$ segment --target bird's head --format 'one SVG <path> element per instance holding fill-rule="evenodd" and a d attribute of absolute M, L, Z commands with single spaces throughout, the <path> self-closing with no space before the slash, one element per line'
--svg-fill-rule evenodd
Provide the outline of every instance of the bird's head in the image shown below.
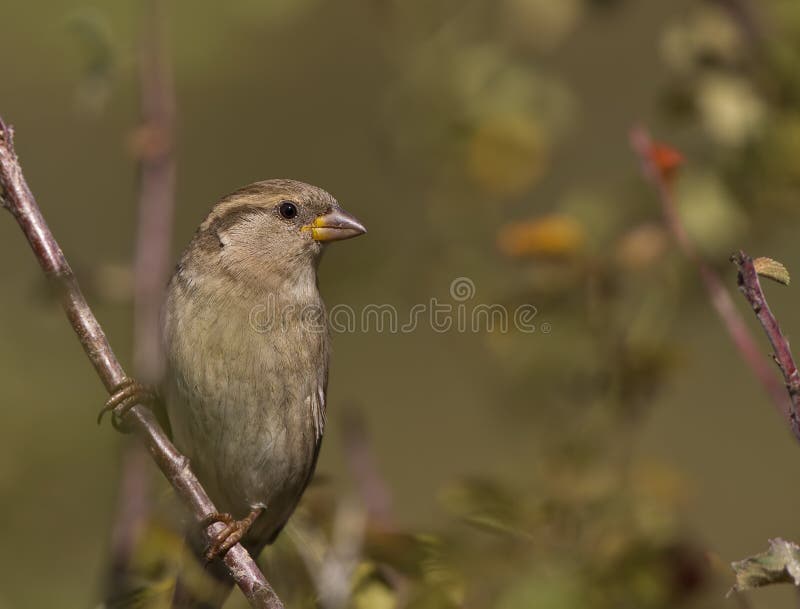
<path fill-rule="evenodd" d="M 325 243 L 350 238 L 366 233 L 366 229 L 356 218 L 344 211 L 329 193 L 317 187 L 297 181 L 281 179 L 257 182 L 235 191 L 218 202 L 201 225 L 194 240 L 195 254 L 201 256 L 206 264 L 215 266 L 228 275 L 241 280 L 258 282 L 266 277 L 289 277 L 315 268 Z"/>

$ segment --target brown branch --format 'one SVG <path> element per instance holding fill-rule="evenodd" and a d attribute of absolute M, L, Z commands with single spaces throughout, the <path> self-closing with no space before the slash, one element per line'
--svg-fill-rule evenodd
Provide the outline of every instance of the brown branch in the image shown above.
<path fill-rule="evenodd" d="M 788 417 L 792 430 L 797 438 L 800 440 L 800 374 L 794 361 L 788 341 L 781 331 L 779 324 L 771 310 L 761 287 L 759 277 L 752 259 L 742 251 L 732 257 L 739 269 L 738 278 L 738 285 L 741 292 L 754 311 L 758 320 L 763 328 L 772 347 L 775 360 L 783 376 L 791 404 Z"/>
<path fill-rule="evenodd" d="M 126 377 L 124 370 L 115 356 L 102 329 L 88 305 L 68 263 L 45 221 L 25 180 L 13 146 L 13 130 L 0 121 L 0 184 L 3 206 L 12 213 L 28 241 L 42 269 L 59 293 L 65 312 L 85 351 L 107 391 L 112 392 Z M 144 406 L 135 405 L 126 416 L 125 421 L 143 440 L 157 465 L 198 522 L 212 515 L 217 510 L 190 468 L 188 459 L 179 453 L 161 429 L 152 412 Z M 237 544 L 227 552 L 223 559 L 232 576 L 253 607 L 268 609 L 282 609 L 283 605 L 251 557 L 241 545 Z M 205 530 L 209 538 L 222 531 L 223 523 L 214 523 Z"/>
<path fill-rule="evenodd" d="M 136 249 L 134 298 L 135 302 L 135 329 L 136 345 L 134 361 L 138 379 L 149 385 L 159 381 L 163 371 L 163 355 L 160 346 L 159 314 L 170 267 L 175 185 L 174 141 L 175 137 L 175 104 L 173 79 L 166 52 L 163 30 L 163 1 L 152 0 L 146 19 L 140 53 L 140 75 L 142 122 L 139 142 L 140 174 L 139 210 Z"/>
<path fill-rule="evenodd" d="M 152 499 L 151 460 L 144 445 L 135 439 L 126 437 L 123 444 L 118 483 L 115 514 L 111 530 L 108 571 L 105 584 L 105 598 L 114 598 L 129 588 L 130 565 L 138 542 L 151 513 Z"/>
<path fill-rule="evenodd" d="M 163 358 L 160 342 L 159 315 L 169 271 L 175 185 L 175 99 L 173 77 L 166 47 L 163 0 L 151 0 L 145 5 L 140 45 L 139 70 L 141 121 L 134 143 L 139 160 L 140 180 L 134 270 L 134 368 L 137 379 L 146 385 L 157 386 L 163 373 Z M 139 537 L 149 517 L 152 495 L 149 459 L 141 442 L 128 441 L 123 444 L 116 514 L 112 531 L 108 588 L 112 593 L 125 588 L 131 559 Z"/>
<path fill-rule="evenodd" d="M 780 413 L 791 421 L 791 408 L 784 389 L 772 370 L 744 320 L 737 310 L 728 290 L 719 276 L 700 255 L 690 238 L 680 218 L 674 196 L 670 172 L 676 167 L 660 166 L 657 156 L 660 149 L 653 141 L 648 132 L 642 128 L 632 129 L 630 136 L 631 146 L 640 159 L 645 178 L 653 184 L 661 201 L 665 222 L 681 250 L 697 269 L 712 305 L 723 322 L 734 344 L 742 357 L 761 383 Z"/>

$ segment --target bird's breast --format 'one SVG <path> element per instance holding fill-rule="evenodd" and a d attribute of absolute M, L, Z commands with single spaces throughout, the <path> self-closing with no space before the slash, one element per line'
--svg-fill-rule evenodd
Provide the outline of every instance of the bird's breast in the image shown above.
<path fill-rule="evenodd" d="M 320 297 L 299 301 L 272 296 L 227 298 L 225 302 L 172 290 L 166 311 L 165 338 L 169 370 L 165 390 L 168 414 L 178 448 L 188 454 L 196 473 L 219 508 L 241 514 L 256 506 L 263 506 L 276 517 L 294 505 L 311 475 L 322 434 L 328 358 L 328 337 Z"/>

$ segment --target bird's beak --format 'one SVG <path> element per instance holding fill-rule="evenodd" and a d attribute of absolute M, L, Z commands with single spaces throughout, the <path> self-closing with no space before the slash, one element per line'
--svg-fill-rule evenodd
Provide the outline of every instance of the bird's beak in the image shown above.
<path fill-rule="evenodd" d="M 323 242 L 347 239 L 361 235 L 367 232 L 365 227 L 352 215 L 339 208 L 334 208 L 331 212 L 317 217 L 311 225 L 307 228 L 311 230 L 313 239 L 317 241 Z"/>

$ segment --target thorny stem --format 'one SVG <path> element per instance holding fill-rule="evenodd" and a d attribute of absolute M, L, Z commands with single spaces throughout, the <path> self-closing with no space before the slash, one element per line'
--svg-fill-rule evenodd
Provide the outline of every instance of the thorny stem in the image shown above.
<path fill-rule="evenodd" d="M 774 352 L 773 357 L 783 376 L 791 404 L 788 416 L 790 425 L 796 437 L 800 440 L 800 374 L 794 361 L 788 341 L 781 331 L 779 324 L 771 310 L 761 287 L 759 278 L 752 259 L 745 252 L 741 251 L 731 257 L 738 267 L 738 286 L 746 301 L 750 304 L 768 339 Z"/>
<path fill-rule="evenodd" d="M 792 416 L 791 404 L 786 398 L 786 391 L 763 356 L 760 348 L 744 320 L 737 310 L 731 296 L 720 277 L 703 258 L 697 250 L 680 218 L 673 191 L 672 182 L 657 165 L 653 153 L 655 145 L 649 133 L 643 127 L 631 130 L 630 139 L 631 145 L 641 161 L 644 176 L 655 187 L 661 202 L 665 223 L 683 253 L 697 268 L 712 305 L 723 322 L 734 344 L 742 357 L 761 383 L 779 412 L 791 422 Z"/>
<path fill-rule="evenodd" d="M 13 146 L 13 130 L 0 120 L 0 192 L 3 206 L 14 216 L 30 245 L 45 274 L 57 289 L 65 312 L 88 358 L 109 393 L 126 378 L 125 372 L 114 354 L 102 329 L 92 312 L 63 253 L 47 225 L 25 180 Z M 146 407 L 135 405 L 126 416 L 126 422 L 141 437 L 157 465 L 199 523 L 217 511 L 201 484 L 191 470 L 187 459 L 179 453 L 160 427 L 152 412 Z M 241 545 L 237 544 L 227 552 L 223 559 L 232 576 L 252 606 L 261 609 L 283 609 L 283 605 L 250 555 Z M 224 528 L 223 523 L 214 523 L 205 530 L 210 539 Z"/>

